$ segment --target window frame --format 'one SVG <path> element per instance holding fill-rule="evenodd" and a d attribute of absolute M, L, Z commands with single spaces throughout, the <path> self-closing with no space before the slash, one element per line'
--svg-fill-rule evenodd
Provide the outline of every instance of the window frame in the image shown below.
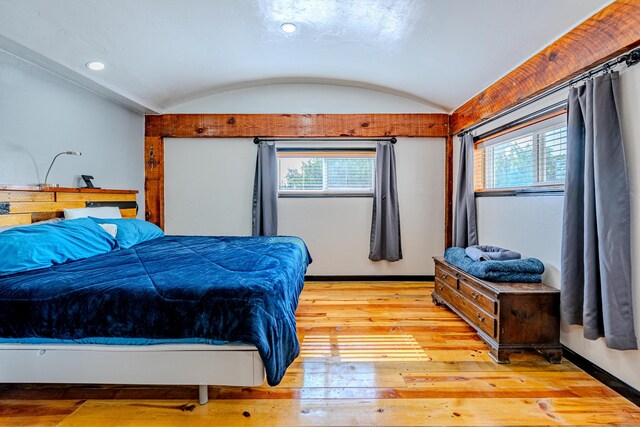
<path fill-rule="evenodd" d="M 285 147 L 276 149 L 276 156 L 278 165 L 278 182 L 277 197 L 280 198 L 373 198 L 374 196 L 376 157 L 376 147 L 338 147 L 334 148 L 324 147 Z M 370 192 L 355 191 L 351 192 L 330 192 L 323 190 L 280 190 L 280 158 L 278 155 L 279 152 L 302 152 L 306 153 L 347 152 L 351 153 L 356 152 L 360 152 L 373 153 L 374 165 L 372 174 L 373 176 L 372 188 Z M 312 158 L 311 154 L 309 157 Z"/>
<path fill-rule="evenodd" d="M 538 117 L 523 121 L 515 120 L 512 126 L 508 124 L 494 131 L 490 131 L 474 139 L 474 158 L 479 155 L 480 150 L 490 150 L 492 146 L 511 140 L 512 141 L 531 135 L 533 162 L 532 166 L 536 182 L 530 185 L 495 188 L 486 188 L 487 172 L 488 165 L 486 161 L 479 162 L 482 169 L 480 173 L 483 178 L 483 186 L 478 188 L 476 164 L 474 160 L 474 191 L 475 197 L 525 196 L 531 196 L 564 195 L 564 182 L 540 182 L 540 177 L 545 174 L 546 155 L 541 156 L 541 147 L 544 142 L 544 133 L 553 129 L 559 129 L 567 125 L 561 126 L 560 123 L 549 123 L 547 127 L 541 126 L 546 122 L 558 121 L 557 116 L 563 116 L 566 120 L 566 107 Z M 481 143 L 510 134 L 515 134 L 512 138 L 480 148 Z M 539 126 L 530 131 L 518 134 L 515 132 L 535 125 Z"/>

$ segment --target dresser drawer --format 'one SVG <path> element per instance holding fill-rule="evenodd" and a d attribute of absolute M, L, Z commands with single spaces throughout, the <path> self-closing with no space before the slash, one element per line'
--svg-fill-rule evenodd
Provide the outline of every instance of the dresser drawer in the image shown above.
<path fill-rule="evenodd" d="M 458 285 L 458 274 L 451 271 L 436 264 L 435 271 L 435 278 L 439 279 L 455 289 L 457 289 Z"/>
<path fill-rule="evenodd" d="M 435 288 L 438 294 L 439 294 L 443 296 L 450 296 L 450 292 L 454 291 L 453 290 L 449 284 L 438 278 L 436 278 L 435 283 Z"/>
<path fill-rule="evenodd" d="M 464 278 L 459 278 L 459 292 L 475 304 L 487 312 L 491 314 L 497 314 L 497 305 L 496 301 L 484 294 L 475 287 L 464 280 Z"/>
<path fill-rule="evenodd" d="M 438 279 L 436 279 L 435 285 L 437 293 L 445 300 L 465 316 L 466 316 L 469 321 L 481 329 L 491 337 L 495 337 L 495 319 L 481 309 L 476 306 L 462 295 Z"/>
<path fill-rule="evenodd" d="M 495 329 L 496 319 L 492 317 L 482 310 L 475 306 L 469 305 L 467 311 L 464 311 L 471 321 L 473 323 L 489 335 L 490 337 L 495 338 Z"/>

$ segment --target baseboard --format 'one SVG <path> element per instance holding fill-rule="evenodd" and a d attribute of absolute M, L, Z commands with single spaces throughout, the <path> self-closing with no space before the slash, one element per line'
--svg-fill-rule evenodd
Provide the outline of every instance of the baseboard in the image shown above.
<path fill-rule="evenodd" d="M 361 281 L 365 282 L 378 281 L 395 281 L 418 282 L 427 282 L 434 281 L 434 275 L 307 275 L 305 277 L 305 281 Z"/>
<path fill-rule="evenodd" d="M 602 383 L 614 390 L 618 393 L 638 406 L 640 406 L 640 391 L 637 390 L 616 377 L 605 371 L 582 356 L 576 353 L 563 345 L 563 356 L 572 363 L 579 367 Z"/>

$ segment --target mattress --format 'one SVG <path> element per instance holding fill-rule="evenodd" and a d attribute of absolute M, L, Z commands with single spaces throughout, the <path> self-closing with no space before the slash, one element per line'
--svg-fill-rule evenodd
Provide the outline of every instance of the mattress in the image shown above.
<path fill-rule="evenodd" d="M 287 368 L 300 352 L 296 331 L 295 312 L 304 283 L 304 275 L 311 260 L 304 242 L 296 237 L 243 237 L 167 236 L 143 243 L 130 248 L 38 270 L 0 277 L 0 342 L 47 343 L 62 342 L 109 344 L 150 344 L 167 342 L 202 343 L 243 342 L 255 345 L 264 363 L 268 383 L 273 386 L 280 382 Z"/>

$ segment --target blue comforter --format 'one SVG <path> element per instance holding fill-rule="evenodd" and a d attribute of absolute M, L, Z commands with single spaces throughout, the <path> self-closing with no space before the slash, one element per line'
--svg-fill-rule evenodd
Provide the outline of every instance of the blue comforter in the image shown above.
<path fill-rule="evenodd" d="M 481 279 L 498 282 L 540 283 L 543 280 L 541 275 L 544 271 L 544 265 L 538 260 L 534 258 L 508 260 L 506 261 L 475 261 L 465 254 L 465 248 L 454 247 L 446 249 L 444 256 L 446 261 L 453 265 L 470 274 Z"/>
<path fill-rule="evenodd" d="M 130 248 L 38 270 L 0 277 L 0 337 L 20 339 L 49 339 L 74 340 L 110 338 L 170 339 L 174 340 L 243 341 L 256 346 L 262 358 L 270 385 L 278 385 L 286 369 L 299 353 L 299 343 L 297 339 L 295 313 L 310 257 L 303 241 L 293 237 L 202 237 L 168 236 L 149 241 Z"/>

